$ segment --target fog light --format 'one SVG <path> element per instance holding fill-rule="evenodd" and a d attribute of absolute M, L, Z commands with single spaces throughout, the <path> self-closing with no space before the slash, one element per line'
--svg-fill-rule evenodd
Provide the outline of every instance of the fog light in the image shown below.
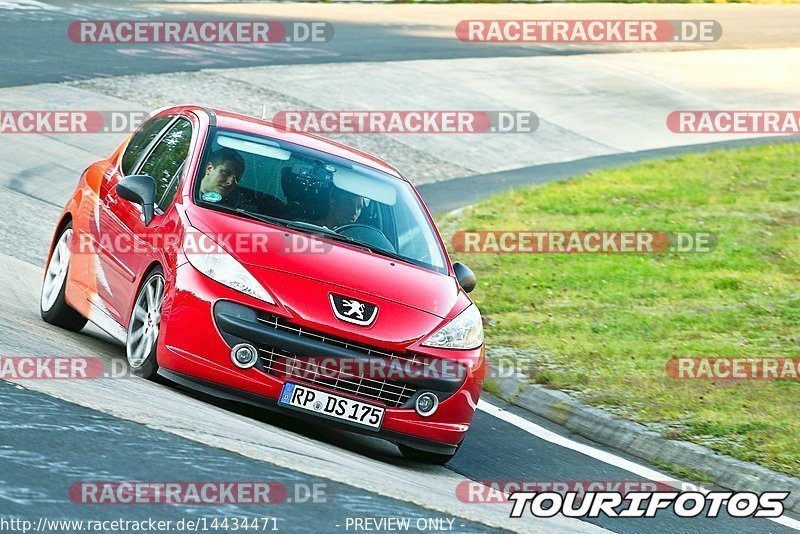
<path fill-rule="evenodd" d="M 231 359 L 236 366 L 243 369 L 247 369 L 252 367 L 256 364 L 258 357 L 258 350 L 253 346 L 246 343 L 235 345 L 231 351 Z"/>
<path fill-rule="evenodd" d="M 426 391 L 418 396 L 415 403 L 415 409 L 420 416 L 425 417 L 432 415 L 438 407 L 438 397 L 434 394 Z"/>

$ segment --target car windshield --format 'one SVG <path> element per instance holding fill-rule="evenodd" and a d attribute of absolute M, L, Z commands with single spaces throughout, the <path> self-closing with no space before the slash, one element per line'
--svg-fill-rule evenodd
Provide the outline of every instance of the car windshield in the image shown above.
<path fill-rule="evenodd" d="M 348 160 L 282 141 L 226 130 L 218 130 L 212 139 L 196 181 L 195 202 L 206 208 L 228 211 L 234 210 L 240 215 L 290 227 L 295 230 L 345 241 L 383 255 L 446 274 L 447 270 L 444 255 L 430 221 L 409 183 Z"/>

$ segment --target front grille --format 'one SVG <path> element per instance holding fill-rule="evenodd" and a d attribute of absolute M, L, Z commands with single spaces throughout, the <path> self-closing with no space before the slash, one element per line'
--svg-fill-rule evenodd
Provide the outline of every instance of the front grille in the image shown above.
<path fill-rule="evenodd" d="M 263 369 L 269 374 L 320 386 L 340 392 L 347 393 L 368 400 L 378 401 L 391 407 L 399 407 L 403 405 L 409 400 L 416 390 L 413 386 L 399 381 L 387 379 L 375 379 L 345 372 L 331 373 L 328 369 L 323 369 L 317 364 L 304 358 L 278 352 L 273 349 L 261 349 L 260 353 Z"/>
<path fill-rule="evenodd" d="M 262 369 L 273 376 L 297 378 L 302 381 L 369 400 L 381 402 L 390 407 L 400 407 L 407 403 L 417 390 L 415 386 L 400 380 L 385 378 L 375 378 L 352 373 L 342 370 L 332 373 L 330 369 L 322 369 L 310 355 L 299 355 L 269 347 L 261 347 L 260 352 Z M 334 345 L 354 351 L 366 356 L 385 358 L 406 365 L 424 365 L 423 360 L 416 355 L 405 356 L 360 345 L 288 324 L 276 316 L 258 316 L 259 321 L 278 330 L 326 344 Z"/>

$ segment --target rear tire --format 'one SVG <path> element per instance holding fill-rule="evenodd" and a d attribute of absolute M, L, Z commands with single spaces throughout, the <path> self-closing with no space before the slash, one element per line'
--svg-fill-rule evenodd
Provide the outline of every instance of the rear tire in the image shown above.
<path fill-rule="evenodd" d="M 148 275 L 137 294 L 131 315 L 126 342 L 126 353 L 129 366 L 133 373 L 146 379 L 155 380 L 158 372 L 157 349 L 161 318 L 161 311 L 164 295 L 165 280 L 161 268 L 155 268 Z"/>
<path fill-rule="evenodd" d="M 71 242 L 73 234 L 73 227 L 71 221 L 61 232 L 48 262 L 45 272 L 40 299 L 40 315 L 45 322 L 72 331 L 79 331 L 86 325 L 87 319 L 82 316 L 66 302 L 65 293 L 68 281 L 69 267 L 71 256 Z"/>
<path fill-rule="evenodd" d="M 450 461 L 457 453 L 460 447 L 460 443 L 455 452 L 448 454 L 436 453 L 425 451 L 407 446 L 402 444 L 397 444 L 398 448 L 403 456 L 406 459 L 418 462 L 435 465 L 443 465 Z"/>

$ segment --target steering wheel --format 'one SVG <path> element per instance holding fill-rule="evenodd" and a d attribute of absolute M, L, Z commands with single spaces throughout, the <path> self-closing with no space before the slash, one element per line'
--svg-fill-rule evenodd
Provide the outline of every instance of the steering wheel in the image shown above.
<path fill-rule="evenodd" d="M 370 225 L 358 223 L 350 223 L 338 227 L 334 230 L 341 235 L 347 236 L 367 244 L 392 252 L 396 252 L 395 248 L 392 244 L 380 230 Z"/>

